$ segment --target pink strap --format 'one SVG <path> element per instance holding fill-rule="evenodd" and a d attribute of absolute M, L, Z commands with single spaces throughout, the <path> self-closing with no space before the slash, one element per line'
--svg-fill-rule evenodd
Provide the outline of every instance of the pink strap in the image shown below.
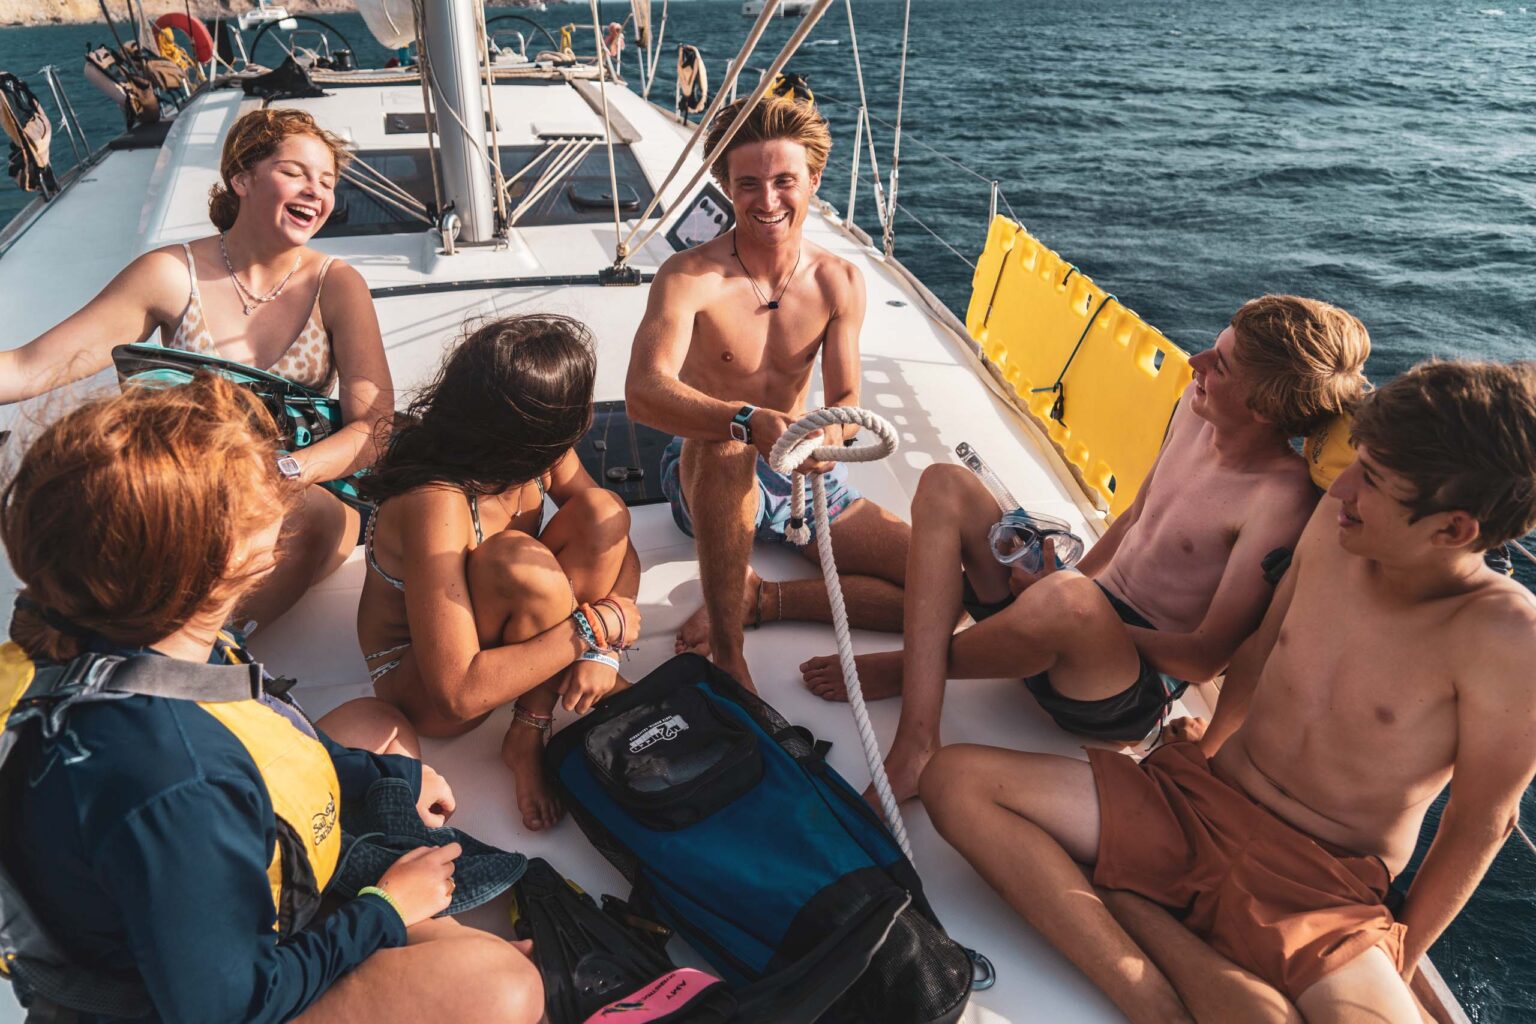
<path fill-rule="evenodd" d="M 723 983 L 721 979 L 692 968 L 679 968 L 661 976 L 631 995 L 607 1005 L 589 1017 L 583 1024 L 649 1024 L 665 1020 L 678 1012 L 708 989 Z"/>

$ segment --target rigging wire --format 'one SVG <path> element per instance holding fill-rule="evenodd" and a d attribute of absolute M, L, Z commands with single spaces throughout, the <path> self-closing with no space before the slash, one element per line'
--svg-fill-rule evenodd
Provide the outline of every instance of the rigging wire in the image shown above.
<path fill-rule="evenodd" d="M 599 25 L 598 0 L 589 0 L 593 22 L 594 40 L 600 62 L 599 73 L 599 83 L 613 213 L 616 253 L 622 246 L 622 223 L 614 157 L 612 132 L 606 88 L 607 79 L 612 75 L 616 78 L 608 58 L 607 49 L 603 41 Z"/>
<path fill-rule="evenodd" d="M 486 21 L 484 4 L 477 4 L 476 28 L 480 43 L 481 56 L 483 61 L 487 116 L 489 124 L 490 138 L 489 154 L 493 178 L 493 188 L 498 226 L 504 231 L 507 225 L 507 213 L 505 201 L 505 185 L 501 162 L 494 102 L 494 75 L 492 67 L 490 49 L 490 38 Z"/>
<path fill-rule="evenodd" d="M 441 217 L 445 214 L 439 166 L 439 150 L 434 141 L 436 122 L 427 75 L 428 55 L 423 41 L 424 37 L 425 17 L 421 0 L 412 0 L 412 11 L 417 43 L 418 78 L 422 89 L 424 109 L 424 132 L 426 136 L 428 162 L 432 178 L 434 202 L 434 216 Z"/>
<path fill-rule="evenodd" d="M 648 100 L 652 85 L 655 79 L 657 59 L 662 56 L 664 38 L 667 21 L 669 0 L 663 0 L 663 8 L 660 21 L 660 26 L 654 42 L 654 49 L 649 59 L 646 79 L 642 91 L 642 98 Z"/>
<path fill-rule="evenodd" d="M 894 245 L 894 224 L 899 182 L 899 168 L 905 84 L 909 50 L 911 0 L 905 0 L 902 51 L 899 76 L 896 118 L 894 130 L 893 149 L 888 192 L 890 208 L 884 232 L 883 245 L 887 257 L 892 256 Z"/>
<path fill-rule="evenodd" d="M 811 10 L 807 12 L 753 91 L 743 103 L 743 112 L 752 110 L 769 88 L 773 79 L 782 69 L 820 19 L 832 0 L 817 0 Z M 650 205 L 631 231 L 629 236 L 619 247 L 614 266 L 623 266 L 630 253 L 644 246 L 663 226 L 659 218 L 641 234 L 645 218 L 659 201 L 662 192 L 659 188 Z M 685 195 L 694 187 L 745 124 L 746 116 L 738 116 L 733 120 L 713 149 L 704 158 L 699 168 L 682 188 L 680 194 Z M 712 112 L 702 119 L 674 167 L 674 174 L 694 141 L 702 135 L 711 117 Z M 742 53 L 727 80 L 733 80 L 738 68 L 744 65 L 746 53 Z M 711 110 L 718 106 L 729 81 L 721 86 Z M 765 4 L 764 11 L 770 13 L 776 10 L 776 5 Z"/>
<path fill-rule="evenodd" d="M 852 0 L 845 0 L 850 36 L 850 43 L 859 91 L 860 105 L 860 115 L 864 120 L 864 132 L 868 147 L 870 168 L 875 183 L 873 189 L 877 210 L 877 216 L 883 224 L 886 219 L 886 206 L 884 192 L 882 188 L 872 127 L 869 121 L 869 110 L 852 6 Z"/>
<path fill-rule="evenodd" d="M 615 266 L 622 266 L 629 254 L 645 242 L 634 243 L 635 236 L 660 203 L 664 192 L 675 179 L 709 123 L 718 111 L 730 86 L 735 80 L 772 20 L 777 5 L 765 4 L 719 88 L 716 95 L 660 185 L 655 189 L 652 199 L 639 216 L 628 237 L 619 243 L 615 256 Z M 685 192 L 693 186 L 691 181 Z"/>

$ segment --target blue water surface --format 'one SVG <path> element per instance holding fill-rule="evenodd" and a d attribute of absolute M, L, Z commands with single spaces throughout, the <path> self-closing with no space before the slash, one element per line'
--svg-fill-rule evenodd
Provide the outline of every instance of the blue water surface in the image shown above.
<path fill-rule="evenodd" d="M 984 240 L 990 178 L 999 180 L 1006 206 L 1037 235 L 1187 349 L 1204 349 L 1242 300 L 1266 292 L 1291 291 L 1337 302 L 1363 318 L 1375 341 L 1368 374 L 1381 382 L 1426 356 L 1528 357 L 1536 330 L 1536 9 L 1438 2 L 1115 0 L 1053 5 L 1015 0 L 917 0 L 912 3 L 896 254 L 962 316 L 970 292 L 970 266 Z M 1432 953 L 1475 1022 L 1536 1021 L 1536 856 L 1516 840 L 1507 845 L 1469 906 Z M 845 10 L 836 3 L 790 67 L 808 76 L 833 128 L 835 144 L 822 195 L 846 208 L 857 89 Z M 38 66 L 57 62 L 93 143 L 100 145 L 120 128 L 119 116 L 79 76 L 84 43 L 109 39 L 100 25 L 0 30 L 0 68 L 18 73 L 46 97 Z M 853 0 L 871 112 L 895 122 L 903 6 L 898 0 Z M 673 1 L 665 41 L 698 45 L 717 83 L 748 29 L 736 0 Z M 325 16 L 370 65 L 384 58 L 356 15 Z M 586 5 L 560 5 L 530 18 L 551 28 L 587 17 Z M 765 66 L 796 24 L 786 20 L 771 27 L 752 65 Z M 868 183 L 860 186 L 858 220 L 878 236 Z M 0 187 L 0 223 L 23 206 L 27 197 Z M 889 171 L 892 132 L 875 124 L 881 171 Z M 658 74 L 652 96 L 670 104 L 674 78 L 669 66 Z M 629 6 L 608 2 L 603 20 L 623 20 Z M 62 134 L 53 149 L 62 167 L 73 163 Z M 1526 794 L 1526 821 L 1536 821 L 1536 799 Z"/>

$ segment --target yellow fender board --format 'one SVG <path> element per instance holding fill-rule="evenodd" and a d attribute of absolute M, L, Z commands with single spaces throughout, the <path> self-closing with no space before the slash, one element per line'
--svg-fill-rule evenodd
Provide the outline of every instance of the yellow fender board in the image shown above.
<path fill-rule="evenodd" d="M 966 321 L 970 334 L 1089 490 L 1116 516 L 1129 509 L 1158 454 L 1176 404 L 1192 379 L 1187 353 L 1013 221 L 1000 216 L 992 220 L 985 249 L 977 263 Z"/>

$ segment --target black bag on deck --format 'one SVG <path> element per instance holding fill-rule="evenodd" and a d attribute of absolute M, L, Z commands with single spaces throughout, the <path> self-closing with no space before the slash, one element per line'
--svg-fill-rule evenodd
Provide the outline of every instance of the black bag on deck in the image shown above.
<path fill-rule="evenodd" d="M 550 771 L 581 830 L 635 887 L 629 902 L 636 912 L 675 929 L 737 989 L 738 1021 L 833 1022 L 840 1024 L 947 1024 L 958 1019 L 968 1000 L 973 972 L 966 952 L 946 935 L 923 896 L 921 882 L 880 819 L 824 759 L 829 745 L 787 722 L 773 709 L 701 657 L 682 654 L 554 736 L 547 750 Z"/>

